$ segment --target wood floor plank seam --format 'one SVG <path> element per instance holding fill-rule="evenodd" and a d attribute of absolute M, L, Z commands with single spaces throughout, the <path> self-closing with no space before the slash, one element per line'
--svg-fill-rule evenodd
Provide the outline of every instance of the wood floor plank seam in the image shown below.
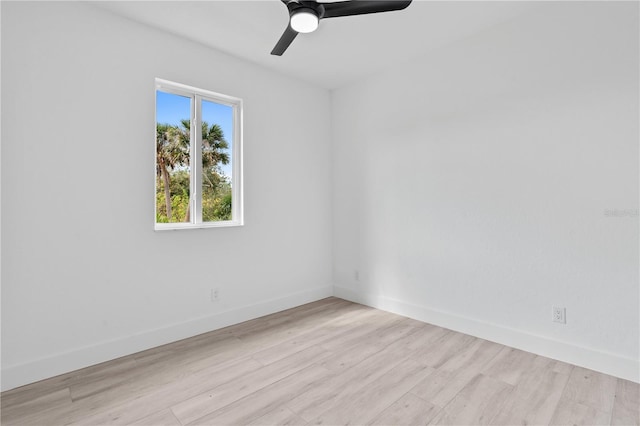
<path fill-rule="evenodd" d="M 247 374 L 234 381 L 223 384 L 171 407 L 172 410 L 181 423 L 188 424 L 246 396 L 302 369 L 329 355 L 329 351 L 322 351 L 317 347 L 312 347 L 300 353 L 294 354 L 280 361 Z M 297 360 L 299 364 L 293 364 L 293 360 Z M 276 375 L 267 374 L 272 372 Z"/>
<path fill-rule="evenodd" d="M 568 380 L 563 387 L 563 389 L 561 393 L 561 395 L 565 395 L 564 394 L 566 390 L 568 385 Z M 610 425 L 611 423 L 611 417 L 609 423 Z M 556 409 L 557 411 L 557 407 L 556 405 Z M 555 412 L 554 410 L 554 414 L 555 416 Z M 612 414 L 613 416 L 613 411 Z"/>
<path fill-rule="evenodd" d="M 291 353 L 294 353 L 300 350 L 303 350 L 310 346 L 317 345 L 321 346 L 324 342 L 349 333 L 348 329 L 336 332 L 337 336 L 329 331 L 327 334 L 318 338 L 316 335 L 321 327 L 317 327 L 291 339 L 271 346 L 266 347 L 254 353 L 252 357 L 265 365 L 267 365 L 282 358 L 271 359 L 271 362 L 261 361 L 261 358 L 269 358 L 264 354 L 271 352 L 278 351 L 279 347 L 286 345 L 293 345 L 305 340 L 305 337 L 314 336 L 308 341 L 297 346 Z M 353 319 L 352 323 L 359 323 L 361 320 L 361 315 L 370 315 L 373 310 L 363 310 L 365 311 L 356 313 L 356 318 Z M 342 321 L 346 318 L 340 317 L 336 317 L 322 325 L 325 326 Z M 279 356 L 286 352 L 280 351 Z"/>
<path fill-rule="evenodd" d="M 409 357 L 399 358 L 374 372 L 365 370 L 357 371 L 362 367 L 368 367 L 368 364 L 375 361 L 379 356 L 382 360 L 382 350 L 377 353 L 363 360 L 351 367 L 350 372 L 338 372 L 332 371 L 332 375 L 327 379 L 334 385 L 336 381 L 344 387 L 330 388 L 328 393 L 320 394 L 320 399 L 314 401 L 312 413 L 316 412 L 315 416 L 309 413 L 309 405 L 303 411 L 298 406 L 294 404 L 295 399 L 288 402 L 286 406 L 293 411 L 299 416 L 309 422 L 319 415 L 324 411 L 328 411 L 341 399 L 347 399 L 356 395 L 365 388 L 380 375 L 384 375 L 390 370 L 409 359 Z M 343 380 L 346 374 L 349 380 Z M 318 396 L 315 388 L 313 393 Z M 297 397 L 299 398 L 305 394 L 302 394 Z"/>
<path fill-rule="evenodd" d="M 330 372 L 317 364 L 313 364 L 263 388 L 259 389 L 196 420 L 188 423 L 188 425 L 211 424 L 242 424 L 249 423 L 279 407 L 285 407 L 285 402 L 294 394 L 300 392 L 312 385 Z"/>
<path fill-rule="evenodd" d="M 371 421 L 368 425 L 378 426 L 401 425 L 411 425 L 426 424 L 438 415 L 442 411 L 442 407 L 432 404 L 409 391 L 402 396 Z M 405 401 L 413 399 L 414 403 L 409 405 Z M 416 410 L 415 403 L 416 399 L 418 402 L 418 406 Z"/>

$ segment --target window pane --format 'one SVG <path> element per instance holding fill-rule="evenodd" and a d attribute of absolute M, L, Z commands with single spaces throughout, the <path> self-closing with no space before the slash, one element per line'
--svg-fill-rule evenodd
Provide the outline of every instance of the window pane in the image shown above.
<path fill-rule="evenodd" d="M 233 107 L 216 103 L 211 101 L 202 100 L 202 213 L 204 222 L 232 220 L 232 175 Z"/>
<path fill-rule="evenodd" d="M 157 90 L 156 97 L 156 223 L 190 222 L 190 132 L 191 98 L 164 92 Z"/>

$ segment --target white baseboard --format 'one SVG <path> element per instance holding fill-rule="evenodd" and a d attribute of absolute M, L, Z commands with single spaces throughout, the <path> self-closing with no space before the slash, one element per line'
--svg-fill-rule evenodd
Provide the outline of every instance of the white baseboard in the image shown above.
<path fill-rule="evenodd" d="M 200 334 L 218 329 L 329 297 L 333 295 L 333 287 L 329 285 L 312 289 L 219 313 L 156 329 L 146 331 L 115 340 L 107 341 L 95 345 L 79 348 L 40 359 L 16 365 L 3 366 L 2 371 L 1 389 L 3 391 L 117 358 Z"/>
<path fill-rule="evenodd" d="M 155 347 L 298 306 L 332 296 L 362 304 L 509 346 L 640 383 L 640 361 L 593 349 L 582 347 L 498 325 L 484 322 L 372 294 L 361 294 L 340 286 L 324 286 L 309 290 L 168 326 L 85 347 L 16 365 L 3 366 L 1 385 L 3 391 Z"/>
<path fill-rule="evenodd" d="M 536 354 L 593 370 L 635 382 L 640 384 L 640 360 L 623 357 L 615 354 L 579 346 L 545 337 L 510 328 L 420 306 L 402 301 L 371 294 L 364 294 L 339 286 L 334 286 L 334 296 L 340 298 L 425 322 Z"/>

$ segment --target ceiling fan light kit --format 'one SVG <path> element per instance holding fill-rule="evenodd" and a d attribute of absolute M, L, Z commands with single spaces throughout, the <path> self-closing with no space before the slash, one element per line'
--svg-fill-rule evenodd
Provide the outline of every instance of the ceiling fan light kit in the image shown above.
<path fill-rule="evenodd" d="M 281 0 L 286 6 L 289 12 L 289 23 L 283 34 L 270 54 L 274 55 L 281 56 L 299 33 L 309 33 L 315 31 L 318 27 L 320 20 L 327 18 L 368 14 L 401 10 L 409 6 L 412 0 L 361 0 L 341 1 L 329 3 L 322 3 L 315 0 Z"/>
<path fill-rule="evenodd" d="M 314 31 L 318 28 L 319 22 L 319 18 L 317 14 L 311 9 L 302 8 L 293 12 L 290 17 L 290 25 L 293 30 L 299 33 L 310 33 Z"/>

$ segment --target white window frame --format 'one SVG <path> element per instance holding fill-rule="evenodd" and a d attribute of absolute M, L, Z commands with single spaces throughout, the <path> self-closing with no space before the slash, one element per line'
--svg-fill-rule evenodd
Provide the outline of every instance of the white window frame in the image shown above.
<path fill-rule="evenodd" d="M 154 201 L 154 230 L 170 230 L 208 228 L 244 226 L 242 171 L 242 132 L 243 104 L 242 99 L 162 79 L 156 78 L 154 96 L 160 91 L 187 97 L 191 99 L 190 152 L 190 195 L 191 213 L 190 222 L 176 223 L 156 223 L 156 206 Z M 232 219 L 225 221 L 202 222 L 202 156 L 201 145 L 197 142 L 202 140 L 202 113 L 201 108 L 202 100 L 214 102 L 232 107 L 233 113 L 232 156 L 231 162 L 232 166 Z M 155 145 L 154 140 L 154 199 L 157 192 Z M 157 101 L 154 107 L 157 115 Z"/>

